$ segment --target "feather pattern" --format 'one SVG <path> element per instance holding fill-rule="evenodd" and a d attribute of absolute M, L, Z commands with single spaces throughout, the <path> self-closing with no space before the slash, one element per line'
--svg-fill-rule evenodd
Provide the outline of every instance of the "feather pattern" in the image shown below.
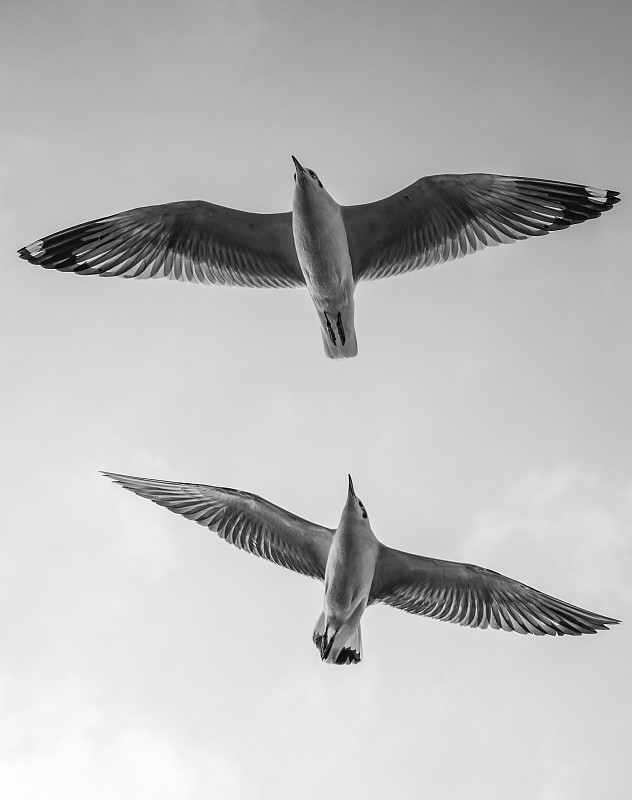
<path fill-rule="evenodd" d="M 149 479 L 104 472 L 103 474 L 130 491 L 208 528 L 230 543 L 241 549 L 291 570 L 324 581 L 326 563 L 334 531 L 309 522 L 253 494 L 232 489 L 196 484 Z"/>
<path fill-rule="evenodd" d="M 523 634 L 548 635 L 581 635 L 605 629 L 619 621 L 572 605 L 491 570 L 473 565 L 428 558 L 384 547 L 379 556 L 369 602 L 382 602 L 404 611 L 476 628 L 490 627 Z"/>
<path fill-rule="evenodd" d="M 313 638 L 323 659 L 331 663 L 357 663 L 362 657 L 360 621 L 367 605 L 382 602 L 404 611 L 470 627 L 499 629 L 537 635 L 582 635 L 606 629 L 619 621 L 572 605 L 496 572 L 470 564 L 433 559 L 382 546 L 372 531 L 365 508 L 355 494 L 350 475 L 347 501 L 336 531 L 307 521 L 253 494 L 233 489 L 135 477 L 106 472 L 106 476 L 130 491 L 206 527 L 237 547 L 289 569 L 325 582 L 324 609 L 314 628 Z"/>
<path fill-rule="evenodd" d="M 356 281 L 378 279 L 459 258 L 487 247 L 541 235 L 598 217 L 619 201 L 618 192 L 568 183 L 528 178 L 477 173 L 458 175 L 440 175 L 424 177 L 391 197 L 369 204 L 342 207 Z"/>
<path fill-rule="evenodd" d="M 43 238 L 19 250 L 20 257 L 46 268 L 85 275 L 120 276 L 127 278 L 166 278 L 186 282 L 253 287 L 289 287 L 304 286 L 305 282 L 295 251 L 290 213 L 272 214 L 255 214 L 232 209 L 202 201 L 186 201 L 138 208 L 78 225 Z"/>

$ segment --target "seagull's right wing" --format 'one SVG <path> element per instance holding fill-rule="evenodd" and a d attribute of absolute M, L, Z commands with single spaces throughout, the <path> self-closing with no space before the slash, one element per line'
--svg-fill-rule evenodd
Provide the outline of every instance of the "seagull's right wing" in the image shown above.
<path fill-rule="evenodd" d="M 232 489 L 203 485 L 142 478 L 104 472 L 103 474 L 130 491 L 208 528 L 230 543 L 246 551 L 294 571 L 324 581 L 326 563 L 334 531 L 307 521 L 253 494 Z"/>
<path fill-rule="evenodd" d="M 290 213 L 260 214 L 245 212 L 202 201 L 185 201 L 138 208 L 78 225 L 45 237 L 17 251 L 21 258 L 44 267 L 83 275 L 120 276 L 128 278 L 148 278 L 163 277 L 188 282 L 253 287 L 293 287 L 306 285 L 295 251 Z"/>
<path fill-rule="evenodd" d="M 486 247 L 547 234 L 600 216 L 619 202 L 618 192 L 563 182 L 480 173 L 435 175 L 424 177 L 394 195 L 370 204 L 342 207 L 356 281 L 387 277 L 458 258 Z"/>
<path fill-rule="evenodd" d="M 619 621 L 574 606 L 493 571 L 470 564 L 432 559 L 384 547 L 380 552 L 369 602 L 382 602 L 408 612 L 472 627 L 484 628 L 490 627 L 525 634 L 546 635 L 577 635 L 593 633 Z"/>

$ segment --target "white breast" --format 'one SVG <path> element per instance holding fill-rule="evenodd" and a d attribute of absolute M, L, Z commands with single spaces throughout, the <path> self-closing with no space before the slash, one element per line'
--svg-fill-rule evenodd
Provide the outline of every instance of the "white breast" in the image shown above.
<path fill-rule="evenodd" d="M 328 303 L 340 301 L 347 298 L 353 287 L 352 269 L 346 231 L 339 206 L 323 188 L 316 192 L 295 192 L 293 212 L 293 231 L 298 260 L 313 298 Z"/>
<path fill-rule="evenodd" d="M 326 567 L 325 582 L 326 606 L 340 613 L 355 608 L 360 601 L 368 597 L 374 574 L 380 544 L 369 527 L 358 529 L 341 522 L 332 542 Z"/>

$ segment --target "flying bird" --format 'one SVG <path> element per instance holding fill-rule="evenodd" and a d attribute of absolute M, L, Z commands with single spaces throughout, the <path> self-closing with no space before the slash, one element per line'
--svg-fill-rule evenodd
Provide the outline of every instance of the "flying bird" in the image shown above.
<path fill-rule="evenodd" d="M 186 282 L 254 287 L 306 287 L 318 314 L 325 352 L 329 358 L 350 358 L 358 354 L 354 321 L 354 291 L 359 281 L 383 278 L 461 257 L 489 246 L 546 234 L 599 216 L 619 201 L 618 192 L 563 182 L 488 174 L 449 174 L 424 177 L 390 197 L 363 205 L 341 206 L 329 194 L 317 174 L 292 156 L 296 168 L 292 212 L 271 214 L 248 213 L 203 201 L 185 201 L 137 208 L 77 225 L 34 242 L 18 250 L 20 257 L 44 267 L 77 274 L 137 278 L 165 277 Z"/>
<path fill-rule="evenodd" d="M 104 472 L 107 477 L 129 490 L 218 533 L 220 537 L 242 549 L 299 573 L 325 582 L 324 608 L 314 627 L 313 639 L 323 661 L 335 664 L 356 664 L 362 659 L 361 618 L 368 605 L 381 602 L 408 612 L 473 627 L 500 629 L 538 635 L 581 635 L 605 629 L 619 621 L 574 606 L 491 570 L 469 564 L 440 560 L 403 552 L 384 545 L 373 534 L 365 506 L 357 496 L 350 475 L 346 502 L 337 529 L 326 528 L 303 519 L 253 494 L 229 488 L 142 478 Z"/>

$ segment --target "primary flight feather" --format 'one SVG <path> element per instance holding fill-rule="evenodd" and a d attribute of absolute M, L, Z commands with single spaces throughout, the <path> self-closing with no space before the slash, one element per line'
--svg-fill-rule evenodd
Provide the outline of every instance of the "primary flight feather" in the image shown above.
<path fill-rule="evenodd" d="M 325 352 L 329 358 L 353 357 L 358 353 L 354 322 L 354 292 L 358 281 L 382 278 L 451 260 L 490 246 L 547 234 L 599 216 L 619 201 L 619 192 L 570 183 L 480 173 L 427 176 L 388 198 L 364 205 L 341 206 L 328 194 L 317 174 L 293 158 L 296 170 L 292 212 L 260 215 L 201 201 L 187 201 L 137 208 L 74 226 L 31 243 L 18 251 L 20 257 L 46 268 L 86 275 L 144 278 L 164 277 L 187 282 L 255 287 L 306 287 L 318 313 Z"/>
<path fill-rule="evenodd" d="M 595 633 L 619 621 L 574 606 L 493 571 L 474 565 L 440 560 L 407 553 L 383 545 L 373 533 L 364 504 L 356 495 L 350 475 L 346 502 L 337 529 L 327 528 L 307 521 L 253 494 L 232 489 L 135 477 L 105 472 L 106 476 L 131 491 L 216 532 L 220 537 L 242 549 L 299 573 L 325 581 L 324 608 L 315 625 L 313 639 L 323 660 L 335 664 L 357 663 L 362 659 L 361 618 L 368 605 L 381 602 L 408 612 L 479 628 L 489 627 L 535 635 L 577 635 Z"/>

